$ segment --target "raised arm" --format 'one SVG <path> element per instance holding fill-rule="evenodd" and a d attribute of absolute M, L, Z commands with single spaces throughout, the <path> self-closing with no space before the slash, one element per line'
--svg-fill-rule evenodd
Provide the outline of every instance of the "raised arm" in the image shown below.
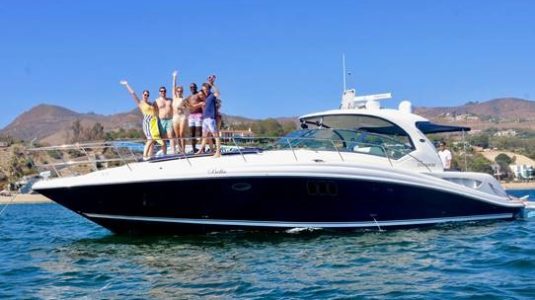
<path fill-rule="evenodd" d="M 219 90 L 215 84 L 216 83 L 212 84 L 212 87 L 214 95 L 216 98 L 220 98 L 220 92 Z"/>
<path fill-rule="evenodd" d="M 211 86 L 213 90 L 214 95 L 216 98 L 220 98 L 220 92 L 216 85 L 215 86 L 215 82 L 216 76 L 214 75 L 210 75 L 208 78 L 208 82 Z"/>
<path fill-rule="evenodd" d="M 119 83 L 124 86 L 126 86 L 125 87 L 131 95 L 134 100 L 137 106 L 138 104 L 139 106 L 140 100 L 133 89 L 130 86 L 126 80 L 123 80 Z"/>
<path fill-rule="evenodd" d="M 172 74 L 173 79 L 172 86 L 172 91 L 173 99 L 178 97 L 176 95 L 177 80 L 177 76 L 178 72 L 175 70 Z"/>

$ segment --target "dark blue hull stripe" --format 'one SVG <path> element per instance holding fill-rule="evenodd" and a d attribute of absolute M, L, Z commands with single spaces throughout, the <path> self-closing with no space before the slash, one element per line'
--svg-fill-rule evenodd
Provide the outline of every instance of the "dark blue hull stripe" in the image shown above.
<path fill-rule="evenodd" d="M 503 219 L 514 219 L 523 211 L 523 206 L 513 206 L 511 202 L 493 203 L 483 199 L 479 200 L 453 192 L 438 190 L 433 187 L 419 187 L 389 182 L 309 177 L 268 177 L 264 178 L 221 178 L 209 180 L 182 180 L 159 182 L 61 188 L 42 190 L 43 194 L 71 210 L 116 233 L 129 232 L 147 232 L 151 233 L 214 230 L 234 228 L 326 228 L 339 229 L 428 225 L 437 223 Z"/>

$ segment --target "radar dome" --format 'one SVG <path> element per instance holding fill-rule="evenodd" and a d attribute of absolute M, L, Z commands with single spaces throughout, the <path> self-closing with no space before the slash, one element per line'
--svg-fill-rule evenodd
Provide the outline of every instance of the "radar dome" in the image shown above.
<path fill-rule="evenodd" d="M 410 101 L 406 100 L 402 101 L 401 101 L 399 105 L 399 111 L 406 113 L 412 113 L 412 103 Z"/>

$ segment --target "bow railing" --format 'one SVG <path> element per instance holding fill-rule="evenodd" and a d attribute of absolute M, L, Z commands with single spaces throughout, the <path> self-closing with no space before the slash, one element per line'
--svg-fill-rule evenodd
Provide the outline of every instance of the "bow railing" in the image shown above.
<path fill-rule="evenodd" d="M 111 167 L 124 166 L 132 170 L 131 164 L 140 162 L 153 163 L 168 160 L 183 159 L 193 167 L 197 158 L 210 155 L 215 151 L 215 142 L 213 146 L 207 145 L 202 153 L 198 154 L 193 147 L 192 142 L 194 138 L 184 138 L 185 150 L 178 147 L 171 149 L 170 144 L 170 139 L 165 139 L 166 143 L 165 152 L 163 146 L 154 145 L 153 155 L 147 158 L 143 156 L 143 152 L 146 140 L 122 140 L 99 142 L 83 143 L 31 148 L 27 149 L 27 153 L 35 166 L 41 171 L 50 172 L 49 175 L 58 177 L 79 175 Z M 374 144 L 343 140 L 284 136 L 286 137 L 229 137 L 221 138 L 221 155 L 224 157 L 228 155 L 239 155 L 246 163 L 248 155 L 255 154 L 265 151 L 278 151 L 283 150 L 290 151 L 295 161 L 299 161 L 300 150 L 308 150 L 334 152 L 340 161 L 344 161 L 346 153 L 358 153 L 382 157 L 386 158 L 389 164 L 393 167 L 392 160 L 399 158 L 396 149 L 383 144 Z M 196 146 L 200 146 L 199 139 L 196 139 Z M 180 145 L 177 139 L 174 139 L 176 145 Z"/>

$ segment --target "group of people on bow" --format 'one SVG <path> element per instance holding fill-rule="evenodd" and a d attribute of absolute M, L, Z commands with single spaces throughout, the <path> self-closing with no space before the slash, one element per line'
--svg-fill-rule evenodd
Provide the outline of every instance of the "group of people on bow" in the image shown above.
<path fill-rule="evenodd" d="M 221 156 L 221 148 L 219 134 L 222 119 L 220 112 L 221 104 L 220 93 L 215 83 L 216 76 L 211 74 L 201 86 L 200 92 L 195 82 L 189 85 L 190 95 L 184 98 L 184 87 L 177 84 L 178 71 L 173 71 L 172 76 L 172 98 L 167 97 L 167 90 L 164 85 L 159 88 L 159 95 L 153 103 L 149 100 L 150 92 L 144 89 L 141 100 L 126 80 L 121 81 L 131 95 L 143 116 L 142 128 L 147 140 L 143 153 L 144 160 L 152 157 L 155 143 L 162 145 L 162 153 L 167 155 L 167 141 L 169 141 L 171 154 L 180 153 L 186 154 L 186 126 L 189 127 L 191 145 L 193 153 L 198 154 L 204 153 L 207 143 L 216 158 Z M 196 148 L 198 138 L 202 138 L 200 147 Z M 215 139 L 215 151 L 213 143 Z"/>

